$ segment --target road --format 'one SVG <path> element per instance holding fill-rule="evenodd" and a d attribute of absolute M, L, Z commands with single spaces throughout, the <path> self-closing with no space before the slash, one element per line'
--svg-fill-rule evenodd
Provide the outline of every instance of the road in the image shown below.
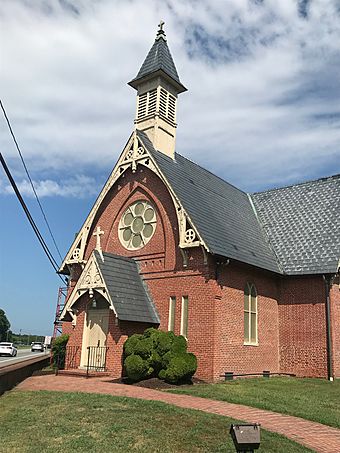
<path fill-rule="evenodd" d="M 16 357 L 14 357 L 0 356 L 0 368 L 17 363 L 23 361 L 28 360 L 26 359 L 42 356 L 51 354 L 50 353 L 50 349 L 44 352 L 33 352 L 32 353 L 30 349 L 19 349 Z"/>

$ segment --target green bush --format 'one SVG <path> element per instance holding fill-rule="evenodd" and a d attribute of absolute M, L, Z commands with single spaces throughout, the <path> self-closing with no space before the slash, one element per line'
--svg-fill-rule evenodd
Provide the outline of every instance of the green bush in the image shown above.
<path fill-rule="evenodd" d="M 178 383 L 188 381 L 196 371 L 197 367 L 197 362 L 196 357 L 192 354 L 187 353 L 187 340 L 182 336 L 177 336 L 172 332 L 166 332 L 153 328 L 147 328 L 143 335 L 139 334 L 135 334 L 128 338 L 124 345 L 124 369 L 127 376 L 130 380 L 134 382 L 154 376 L 158 377 L 172 383 Z"/>
<path fill-rule="evenodd" d="M 162 370 L 162 372 L 158 376 L 163 379 L 167 382 L 174 384 L 183 383 L 189 381 L 195 373 L 197 368 L 197 360 L 195 355 L 191 353 L 180 353 L 172 356 L 166 369 Z"/>
<path fill-rule="evenodd" d="M 171 332 L 167 332 L 159 331 L 160 333 L 157 339 L 157 342 L 156 349 L 160 356 L 162 356 L 171 350 L 173 342 L 175 335 Z"/>
<path fill-rule="evenodd" d="M 144 332 L 143 336 L 149 338 L 155 336 L 157 337 L 158 336 L 160 331 L 157 329 L 152 327 L 147 329 Z"/>
<path fill-rule="evenodd" d="M 151 338 L 148 338 L 143 335 L 139 334 L 134 334 L 125 341 L 124 348 L 124 356 L 126 357 L 133 354 L 140 356 L 145 359 L 147 359 L 151 356 L 153 349 L 153 342 Z"/>
<path fill-rule="evenodd" d="M 171 351 L 173 351 L 175 353 L 183 353 L 187 352 L 187 342 L 184 336 L 180 335 L 181 336 L 175 336 L 175 337 L 172 344 Z"/>
<path fill-rule="evenodd" d="M 152 354 L 153 350 L 153 343 L 151 339 L 142 337 L 136 344 L 134 352 L 134 354 L 138 355 L 143 358 L 146 359 L 150 358 Z"/>
<path fill-rule="evenodd" d="M 69 339 L 69 335 L 67 334 L 63 334 L 58 337 L 57 337 L 53 340 L 51 349 L 53 358 L 53 366 L 58 368 L 59 369 L 63 369 L 65 365 L 66 347 Z"/>
<path fill-rule="evenodd" d="M 130 354 L 124 361 L 124 366 L 126 373 L 128 377 L 132 382 L 136 382 L 144 379 L 152 373 L 153 369 L 149 367 L 148 362 L 144 360 L 139 356 L 134 354 Z"/>
<path fill-rule="evenodd" d="M 162 359 L 158 352 L 154 350 L 148 360 L 149 366 L 153 368 L 154 372 L 155 375 L 157 376 L 162 367 Z"/>
<path fill-rule="evenodd" d="M 133 334 L 132 336 L 128 337 L 124 344 L 124 356 L 126 357 L 132 354 L 134 354 L 135 349 L 137 344 L 143 336 L 142 334 Z"/>
<path fill-rule="evenodd" d="M 171 351 L 168 351 L 162 358 L 161 364 L 161 368 L 164 369 L 166 369 L 168 367 L 171 360 L 174 357 L 175 353 Z"/>

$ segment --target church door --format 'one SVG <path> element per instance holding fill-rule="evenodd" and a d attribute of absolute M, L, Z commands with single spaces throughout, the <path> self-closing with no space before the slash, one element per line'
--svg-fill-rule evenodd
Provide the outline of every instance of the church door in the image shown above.
<path fill-rule="evenodd" d="M 89 309 L 86 314 L 85 325 L 84 325 L 82 349 L 81 360 L 81 367 L 87 367 L 89 361 L 90 368 L 100 369 L 104 369 L 106 357 L 106 340 L 108 331 L 109 309 Z M 90 362 L 89 359 L 89 352 L 90 354 Z M 90 353 L 88 348 L 88 347 L 90 347 Z"/>

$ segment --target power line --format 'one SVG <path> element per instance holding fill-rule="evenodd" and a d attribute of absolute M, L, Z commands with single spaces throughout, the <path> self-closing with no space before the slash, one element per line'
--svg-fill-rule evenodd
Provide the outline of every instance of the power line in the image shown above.
<path fill-rule="evenodd" d="M 58 254 L 59 254 L 60 259 L 62 262 L 62 257 L 58 247 L 51 229 L 46 216 L 35 189 L 31 178 L 27 168 L 17 141 L 13 131 L 8 117 L 2 102 L 0 98 L 0 105 L 6 121 L 12 137 L 20 157 L 30 183 L 34 194 L 41 211 L 51 237 Z"/>
<path fill-rule="evenodd" d="M 31 215 L 27 206 L 24 201 L 14 180 L 6 163 L 4 158 L 0 151 L 0 161 L 7 176 L 18 199 L 37 237 L 46 255 L 55 271 L 58 272 L 58 265 L 50 251 L 40 232 Z M 58 274 L 59 278 L 65 283 L 64 280 L 60 274 Z"/>

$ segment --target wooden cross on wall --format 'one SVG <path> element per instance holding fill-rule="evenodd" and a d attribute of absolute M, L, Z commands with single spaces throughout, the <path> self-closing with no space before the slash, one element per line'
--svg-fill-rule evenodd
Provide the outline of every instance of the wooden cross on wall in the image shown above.
<path fill-rule="evenodd" d="M 100 236 L 104 234 L 104 231 L 101 230 L 99 226 L 98 225 L 94 234 L 93 232 L 93 236 L 96 236 L 96 250 L 101 251 L 101 243 Z"/>

